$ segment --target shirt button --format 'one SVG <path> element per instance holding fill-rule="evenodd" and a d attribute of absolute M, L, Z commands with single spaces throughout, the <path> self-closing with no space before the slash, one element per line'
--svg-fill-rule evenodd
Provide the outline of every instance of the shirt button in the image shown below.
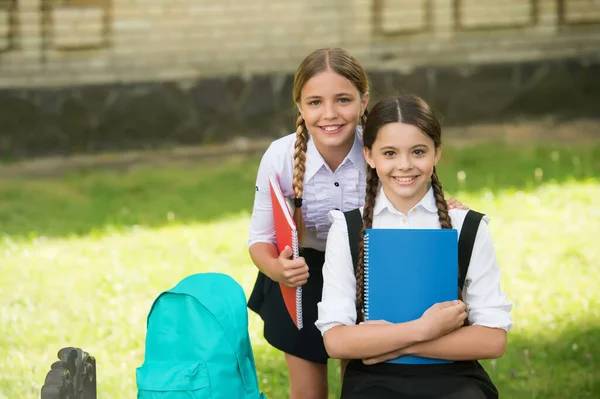
<path fill-rule="evenodd" d="M 337 187 L 339 187 L 339 183 L 337 182 L 336 182 L 333 184 Z"/>
<path fill-rule="evenodd" d="M 406 223 L 407 221 L 407 219 L 406 218 L 402 218 L 402 223 Z"/>

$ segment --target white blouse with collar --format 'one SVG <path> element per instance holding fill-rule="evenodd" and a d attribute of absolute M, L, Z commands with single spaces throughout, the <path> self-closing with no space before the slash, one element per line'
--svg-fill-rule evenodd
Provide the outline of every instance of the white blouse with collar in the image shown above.
<path fill-rule="evenodd" d="M 325 243 L 331 222 L 328 217 L 328 211 L 335 210 L 346 211 L 358 208 L 364 204 L 366 181 L 366 164 L 363 153 L 363 144 L 360 129 L 357 129 L 354 142 L 349 153 L 337 169 L 333 172 L 326 163 L 310 137 L 307 145 L 302 210 L 305 222 L 306 232 L 303 247 L 310 247 L 321 251 L 325 251 Z M 251 220 L 248 247 L 258 242 L 276 243 L 268 176 L 274 172 L 278 175 L 284 196 L 289 199 L 295 197 L 292 186 L 293 176 L 293 156 L 296 136 L 294 132 L 273 142 L 262 157 L 257 176 L 254 205 Z"/>
<path fill-rule="evenodd" d="M 348 239 L 347 225 L 343 213 L 339 211 L 332 211 L 329 215 L 332 222 L 328 237 L 323 274 L 324 282 L 322 300 L 318 305 L 318 318 L 315 324 L 323 334 L 328 330 L 339 325 L 356 325 L 356 279 Z M 485 216 L 478 230 L 463 290 L 463 298 L 470 309 L 468 315 L 470 324 L 503 329 L 508 332 L 513 326 L 510 313 L 512 305 L 500 288 L 500 269 L 496 259 L 495 251 L 488 227 L 489 217 Z M 406 215 L 396 210 L 381 188 L 377 196 L 373 219 L 373 228 L 402 228 L 423 229 L 440 228 L 436 204 L 432 187 L 421 201 Z M 449 211 L 453 226 L 459 234 L 467 211 L 454 209 Z"/>

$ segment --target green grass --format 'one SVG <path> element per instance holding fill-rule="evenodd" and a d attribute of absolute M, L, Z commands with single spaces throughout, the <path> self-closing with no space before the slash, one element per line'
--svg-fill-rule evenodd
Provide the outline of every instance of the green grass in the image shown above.
<path fill-rule="evenodd" d="M 249 294 L 256 272 L 246 252 L 247 229 L 252 202 L 257 159 L 222 162 L 184 168 L 137 168 L 126 173 L 90 171 L 52 179 L 28 180 L 3 180 L 0 187 L 0 398 L 36 398 L 58 349 L 64 346 L 80 346 L 97 357 L 99 398 L 135 398 L 135 368 L 143 362 L 145 318 L 154 298 L 189 274 L 204 271 L 219 271 L 232 275 Z M 600 233 L 600 144 L 583 147 L 507 147 L 496 143 L 469 148 L 445 149 L 439 171 L 445 190 L 473 208 L 492 216 L 491 228 L 503 273 L 502 285 L 515 305 L 513 315 L 515 323 L 504 358 L 483 363 L 505 398 L 600 398 L 600 295 L 597 288 L 600 283 L 600 248 L 596 243 Z M 264 343 L 260 318 L 250 313 L 250 329 L 262 391 L 270 398 L 286 398 L 287 376 L 283 356 Z M 339 374 L 335 363 L 330 364 L 331 398 L 339 392 Z"/>

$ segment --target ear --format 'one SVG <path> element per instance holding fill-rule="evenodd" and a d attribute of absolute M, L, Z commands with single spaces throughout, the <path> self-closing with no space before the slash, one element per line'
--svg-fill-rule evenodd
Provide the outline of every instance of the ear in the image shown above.
<path fill-rule="evenodd" d="M 370 94 L 369 92 L 362 94 L 361 103 L 361 111 L 360 115 L 362 116 L 367 108 L 370 98 Z"/>
<path fill-rule="evenodd" d="M 297 108 L 299 113 L 303 116 L 302 111 L 302 107 L 300 103 L 298 102 L 295 103 L 295 104 Z"/>
<path fill-rule="evenodd" d="M 442 147 L 443 146 L 439 145 L 435 152 L 434 165 L 438 165 L 437 164 L 441 157 L 442 151 Z"/>
<path fill-rule="evenodd" d="M 366 161 L 372 169 L 375 169 L 375 164 L 373 159 L 371 155 L 371 150 L 370 150 L 366 147 L 363 148 L 364 156 Z"/>

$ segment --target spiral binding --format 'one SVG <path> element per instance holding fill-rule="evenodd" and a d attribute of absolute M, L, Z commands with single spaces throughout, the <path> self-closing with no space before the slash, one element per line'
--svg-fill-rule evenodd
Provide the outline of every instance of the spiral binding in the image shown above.
<path fill-rule="evenodd" d="M 364 290 L 363 288 L 364 294 L 364 308 L 363 312 L 364 312 L 365 321 L 369 319 L 369 255 L 369 234 L 366 230 L 364 237 Z"/>
<path fill-rule="evenodd" d="M 297 317 L 298 329 L 303 329 L 303 323 L 302 300 L 302 287 L 300 286 L 296 288 L 296 313 Z M 293 238 L 292 242 L 293 242 L 292 248 L 293 252 L 293 258 L 295 259 L 299 257 L 298 233 L 294 228 L 293 233 Z"/>

